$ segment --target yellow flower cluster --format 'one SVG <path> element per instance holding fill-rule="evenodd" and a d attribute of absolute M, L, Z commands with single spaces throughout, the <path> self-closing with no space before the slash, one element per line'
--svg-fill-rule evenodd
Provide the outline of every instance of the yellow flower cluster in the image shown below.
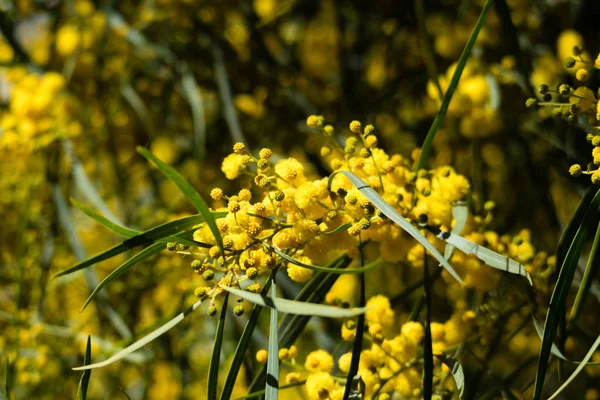
<path fill-rule="evenodd" d="M 23 68 L 18 67 L 3 71 L 4 79 L 11 83 L 10 109 L 1 116 L 0 127 L 3 131 L 0 141 L 0 150 L 13 150 L 17 148 L 33 149 L 45 146 L 57 138 L 70 137 L 79 135 L 82 129 L 80 123 L 73 120 L 71 115 L 74 104 L 68 95 L 63 92 L 65 81 L 63 76 L 57 73 L 50 72 L 39 75 L 29 73 Z"/>

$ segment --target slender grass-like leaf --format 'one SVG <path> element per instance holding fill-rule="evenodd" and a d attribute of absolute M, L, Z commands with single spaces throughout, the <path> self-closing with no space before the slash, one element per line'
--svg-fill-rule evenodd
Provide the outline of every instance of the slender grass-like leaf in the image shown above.
<path fill-rule="evenodd" d="M 424 341 L 423 356 L 423 400 L 431 400 L 433 393 L 433 352 L 432 347 L 431 324 L 431 283 L 429 275 L 427 259 L 427 255 L 425 253 L 423 271 L 424 281 L 424 292 L 423 296 L 425 307 Z"/>
<path fill-rule="evenodd" d="M 584 358 L 575 370 L 563 384 L 556 391 L 548 400 L 551 400 L 555 398 L 572 382 L 588 363 L 594 353 L 600 345 L 600 336 L 598 336 L 596 340 L 587 353 Z"/>
<path fill-rule="evenodd" d="M 435 136 L 440 126 L 446 115 L 449 106 L 462 74 L 465 66 L 477 39 L 479 33 L 485 22 L 487 15 L 495 0 L 487 0 L 471 35 L 469 38 L 458 62 L 447 90 L 442 101 L 439 111 L 430 128 L 423 144 L 421 150 L 415 169 L 417 171 L 425 167 L 425 164 Z"/>
<path fill-rule="evenodd" d="M 127 271 L 127 270 L 143 260 L 157 254 L 166 248 L 163 243 L 156 243 L 141 251 L 126 261 L 114 270 L 100 282 L 87 299 L 81 309 L 80 312 L 84 311 L 88 304 L 93 300 L 97 293 L 103 289 L 107 285 Z"/>
<path fill-rule="evenodd" d="M 580 364 L 580 362 L 571 360 L 569 359 L 563 354 L 555 343 L 552 343 L 551 352 L 554 355 L 564 361 L 575 364 Z M 544 333 L 544 329 L 542 324 L 533 315 L 532 317 L 535 328 L 540 340 L 543 340 Z M 587 362 L 587 365 L 600 365 L 600 362 Z"/>
<path fill-rule="evenodd" d="M 461 285 L 463 281 L 453 268 L 443 256 L 419 231 L 390 205 L 372 188 L 361 179 L 351 172 L 347 171 L 339 171 L 334 173 L 329 177 L 328 184 L 328 188 L 330 188 L 334 177 L 340 173 L 346 176 L 350 181 L 374 206 L 408 233 L 427 249 L 436 259 Z"/>
<path fill-rule="evenodd" d="M 339 276 L 331 273 L 317 272 L 303 287 L 294 300 L 310 303 L 318 303 L 323 301 L 327 293 L 331 288 Z M 279 329 L 279 347 L 282 348 L 291 346 L 305 328 L 311 316 L 286 314 L 281 322 Z M 263 365 L 252 382 L 249 387 L 249 392 L 257 391 L 259 387 L 264 386 L 264 381 L 266 374 L 266 367 Z M 333 267 L 342 268 L 346 267 L 352 260 L 345 254 L 330 262 L 328 265 Z"/>
<path fill-rule="evenodd" d="M 179 219 L 157 226 L 137 235 L 127 239 L 121 243 L 99 254 L 81 262 L 72 267 L 56 273 L 53 277 L 54 278 L 72 273 L 113 257 L 138 246 L 145 245 L 171 236 L 201 223 L 205 221 L 204 216 L 200 215 L 194 215 Z M 192 245 L 206 247 L 210 247 L 210 245 L 204 245 L 195 241 Z"/>
<path fill-rule="evenodd" d="M 141 97 L 140 97 L 131 84 L 127 83 L 123 83 L 120 88 L 121 94 L 133 109 L 144 129 L 151 138 L 156 137 L 155 129 L 149 111 Z"/>
<path fill-rule="evenodd" d="M 253 309 L 239 340 L 234 355 L 221 395 L 220 399 L 229 399 L 233 391 L 240 368 L 243 363 L 244 357 L 248 349 L 249 344 L 259 319 L 259 317 L 263 307 L 259 305 L 254 305 Z M 262 293 L 266 295 L 271 285 L 271 279 L 268 279 L 265 283 Z"/>
<path fill-rule="evenodd" d="M 552 294 L 549 307 L 546 318 L 535 383 L 533 400 L 538 400 L 542 397 L 543 386 L 554 339 L 562 314 L 564 315 L 564 309 L 569 290 L 571 286 L 580 256 L 593 224 L 596 225 L 598 214 L 598 209 L 600 202 L 600 190 L 594 196 L 583 216 L 581 223 L 574 236 L 560 268 L 558 279 Z"/>
<path fill-rule="evenodd" d="M 88 387 L 91 374 L 91 370 L 85 370 L 82 375 L 79 385 L 76 400 L 86 400 Z M 91 362 L 91 336 L 88 337 L 86 348 L 86 352 L 84 361 L 84 365 L 89 365 Z"/>
<path fill-rule="evenodd" d="M 205 156 L 206 150 L 206 121 L 204 115 L 204 108 L 202 98 L 199 87 L 193 74 L 187 69 L 182 75 L 181 84 L 184 96 L 190 105 L 192 112 L 192 117 L 194 133 L 194 148 L 196 157 L 202 160 Z"/>
<path fill-rule="evenodd" d="M 213 235 L 218 245 L 221 250 L 221 254 L 224 254 L 221 234 L 218 228 L 214 217 L 208 206 L 204 200 L 196 190 L 173 168 L 161 160 L 144 147 L 138 146 L 136 151 L 149 161 L 153 162 L 166 177 L 178 186 L 178 187 L 186 197 L 194 206 L 199 213 L 203 216 Z"/>
<path fill-rule="evenodd" d="M 277 307 L 272 307 L 270 315 L 269 338 L 268 350 L 267 371 L 265 392 L 266 396 L 266 400 L 278 400 L 279 378 L 279 362 L 278 329 L 278 312 Z M 277 297 L 276 281 L 275 272 L 272 272 L 272 282 L 270 290 L 272 300 Z"/>
<path fill-rule="evenodd" d="M 168 322 L 129 346 L 121 350 L 106 360 L 101 362 L 72 369 L 77 371 L 100 368 L 111 364 L 120 360 L 151 342 L 177 325 L 187 317 L 192 312 L 200 306 L 201 301 L 197 301 L 197 302 Z"/>
<path fill-rule="evenodd" d="M 520 275 L 524 277 L 529 281 L 530 285 L 533 285 L 531 278 L 524 266 L 516 261 L 502 255 L 468 240 L 451 232 L 449 232 L 433 227 L 427 227 L 431 232 L 435 233 L 437 237 L 445 241 L 453 246 L 465 254 L 473 255 L 482 261 L 488 266 L 514 274 Z"/>
<path fill-rule="evenodd" d="M 457 387 L 460 400 L 462 400 L 465 390 L 465 377 L 462 365 L 454 358 L 448 355 L 442 354 L 435 354 L 435 358 L 436 357 L 443 363 L 450 368 L 453 377 Z"/>
<path fill-rule="evenodd" d="M 100 223 L 102 225 L 113 232 L 123 237 L 130 238 L 137 235 L 142 232 L 124 227 L 112 221 L 88 207 L 73 198 L 69 199 L 73 205 L 89 217 Z"/>
<path fill-rule="evenodd" d="M 455 223 L 451 230 L 452 234 L 460 235 L 462 232 L 466 224 L 468 216 L 468 208 L 466 202 L 455 202 L 452 207 L 452 212 Z M 450 244 L 447 243 L 445 247 L 444 256 L 446 260 L 450 259 L 453 253 L 454 247 Z"/>
<path fill-rule="evenodd" d="M 351 394 L 354 390 L 354 378 L 357 377 L 363 344 L 365 325 L 365 317 L 362 313 L 358 318 L 356 326 L 356 335 L 354 340 L 351 358 L 351 362 L 347 377 L 343 399 L 348 400 Z M 366 303 L 365 286 L 365 275 L 361 274 L 359 277 L 359 307 L 364 307 Z M 364 256 L 361 249 L 361 264 L 363 264 Z"/>
<path fill-rule="evenodd" d="M 597 274 L 600 267 L 600 222 L 597 227 L 593 243 L 584 274 L 569 316 L 568 331 L 572 330 L 581 311 L 586 298 L 589 293 L 593 279 Z"/>
<path fill-rule="evenodd" d="M 251 399 L 264 396 L 265 395 L 265 391 L 264 389 L 262 390 L 256 391 L 244 396 L 236 398 L 235 400 L 242 400 Z M 301 380 L 299 381 L 290 383 L 285 385 L 281 385 L 280 388 L 281 390 L 294 387 L 300 386 L 306 383 L 306 380 Z"/>
<path fill-rule="evenodd" d="M 262 295 L 230 287 L 224 285 L 220 285 L 221 288 L 252 303 L 278 310 L 279 312 L 297 315 L 316 316 L 331 318 L 349 318 L 357 316 L 367 311 L 365 307 L 354 308 L 350 309 L 325 305 L 278 298 L 267 297 Z"/>
<path fill-rule="evenodd" d="M 345 231 L 351 227 L 352 225 L 353 224 L 345 223 L 347 224 L 343 224 L 334 229 L 330 231 L 325 232 L 322 234 L 331 235 Z"/>
<path fill-rule="evenodd" d="M 380 258 L 368 264 L 363 267 L 351 268 L 340 269 L 307 264 L 295 259 L 278 249 L 274 246 L 266 246 L 275 252 L 275 253 L 288 262 L 311 270 L 322 272 L 330 272 L 336 274 L 360 274 L 377 268 L 384 265 L 384 260 Z"/>
<path fill-rule="evenodd" d="M 220 363 L 222 342 L 223 342 L 225 318 L 226 317 L 228 300 L 229 294 L 226 292 L 222 305 L 215 335 L 215 338 L 209 367 L 207 389 L 207 398 L 210 400 L 217 400 L 217 396 L 218 376 Z"/>

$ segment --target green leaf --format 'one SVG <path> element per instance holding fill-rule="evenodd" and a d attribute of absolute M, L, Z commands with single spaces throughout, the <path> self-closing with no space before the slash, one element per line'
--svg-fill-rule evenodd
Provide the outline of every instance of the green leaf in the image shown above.
<path fill-rule="evenodd" d="M 355 388 L 354 387 L 357 382 L 355 380 L 356 376 L 360 379 L 358 375 L 359 364 L 363 345 L 363 341 L 365 326 L 365 318 L 364 314 L 360 314 L 356 326 L 356 335 L 354 340 L 351 358 L 351 362 L 347 377 L 343 399 L 348 400 Z M 364 307 L 366 303 L 365 286 L 365 277 L 363 273 L 359 277 L 360 282 L 359 297 L 359 306 Z M 364 256 L 361 249 L 361 265 L 364 260 Z"/>
<path fill-rule="evenodd" d="M 456 384 L 459 394 L 459 399 L 462 400 L 464 395 L 465 387 L 465 377 L 462 365 L 454 358 L 448 355 L 442 354 L 436 354 L 435 356 L 443 363 L 450 368 L 451 372 Z"/>
<path fill-rule="evenodd" d="M 181 84 L 184 96 L 190 105 L 192 112 L 192 117 L 194 133 L 194 148 L 196 157 L 202 160 L 204 159 L 206 150 L 206 123 L 204 115 L 204 108 L 202 98 L 200 94 L 200 90 L 193 74 L 186 68 L 182 75 Z"/>
<path fill-rule="evenodd" d="M 279 376 L 279 357 L 278 334 L 278 312 L 277 307 L 272 307 L 270 315 L 269 340 L 268 349 L 267 372 L 265 392 L 266 394 L 266 400 L 278 400 Z M 275 299 L 277 296 L 275 271 L 272 273 L 271 298 Z"/>
<path fill-rule="evenodd" d="M 425 164 L 435 136 L 441 124 L 445 117 L 451 101 L 471 52 L 477 39 L 479 33 L 484 24 L 486 17 L 495 0 L 487 0 L 471 35 L 457 64 L 447 90 L 442 101 L 440 109 L 429 130 L 423 144 L 419 158 L 414 169 L 417 171 L 425 167 Z"/>
<path fill-rule="evenodd" d="M 279 312 L 297 315 L 316 316 L 332 318 L 350 318 L 364 313 L 368 310 L 363 307 L 348 309 L 325 305 L 285 299 L 268 297 L 259 294 L 237 289 L 223 285 L 218 285 L 223 289 L 252 303 L 278 310 Z"/>
<path fill-rule="evenodd" d="M 91 370 L 85 370 L 81 378 L 78 389 L 77 396 L 77 400 L 86 400 L 88 387 L 91 374 Z M 91 336 L 88 335 L 88 338 L 86 348 L 86 352 L 84 361 L 84 365 L 89 365 L 91 362 Z"/>
<path fill-rule="evenodd" d="M 128 355 L 136 351 L 165 333 L 177 325 L 187 317 L 192 312 L 200 306 L 201 301 L 197 301 L 197 302 L 168 322 L 132 344 L 129 346 L 121 350 L 106 360 L 101 362 L 72 369 L 77 371 L 100 368 L 111 364 L 122 359 Z"/>
<path fill-rule="evenodd" d="M 568 330 L 571 331 L 581 311 L 586 298 L 589 293 L 594 277 L 597 276 L 598 271 L 600 268 L 600 222 L 597 227 L 592 247 L 583 277 L 570 313 L 569 319 Z"/>
<path fill-rule="evenodd" d="M 302 288 L 294 300 L 310 303 L 318 303 L 323 301 L 327 293 L 331 288 L 339 276 L 331 273 L 317 272 Z M 302 332 L 312 316 L 286 314 L 281 321 L 279 331 L 279 347 L 282 348 L 291 346 Z M 259 387 L 264 386 L 266 367 L 263 365 L 249 386 L 249 392 L 254 392 Z M 340 268 L 345 268 L 351 261 L 347 254 L 343 254 L 329 263 L 329 266 Z"/>
<path fill-rule="evenodd" d="M 95 220 L 110 230 L 123 237 L 130 238 L 136 236 L 142 232 L 135 230 L 124 227 L 116 223 L 111 221 L 88 207 L 79 202 L 73 198 L 71 198 L 71 203 L 77 208 L 89 217 Z"/>
<path fill-rule="evenodd" d="M 427 249 L 436 259 L 460 284 L 464 283 L 460 277 L 448 262 L 436 248 L 409 222 L 390 205 L 372 188 L 350 171 L 339 171 L 334 173 L 329 177 L 328 184 L 329 190 L 334 177 L 340 173 L 345 175 L 350 181 L 374 206 L 408 233 Z"/>
<path fill-rule="evenodd" d="M 431 232 L 435 233 L 437 237 L 445 241 L 464 253 L 466 254 L 473 255 L 482 261 L 488 266 L 514 274 L 520 275 L 528 279 L 530 285 L 533 285 L 531 278 L 524 266 L 516 261 L 511 259 L 491 250 L 477 244 L 451 232 L 449 232 L 433 227 L 427 227 Z"/>
<path fill-rule="evenodd" d="M 225 319 L 227 311 L 227 307 L 229 294 L 226 293 L 223 301 L 218 323 L 210 362 L 209 367 L 207 388 L 207 398 L 210 400 L 217 400 L 217 395 L 218 377 L 221 353 L 221 349 L 223 340 Z"/>
<path fill-rule="evenodd" d="M 424 280 L 424 293 L 423 297 L 425 306 L 424 342 L 423 358 L 424 362 L 423 367 L 423 400 L 431 400 L 433 393 L 433 352 L 432 347 L 431 324 L 431 283 L 428 270 L 427 256 L 425 254 L 423 270 Z"/>
<path fill-rule="evenodd" d="M 243 363 L 244 357 L 248 349 L 249 344 L 259 319 L 259 317 L 263 307 L 259 305 L 254 305 L 253 309 L 236 348 L 231 366 L 230 367 L 221 395 L 220 399 L 229 399 L 233 391 L 240 368 Z M 266 295 L 271 283 L 270 277 L 265 283 L 262 293 Z"/>
<path fill-rule="evenodd" d="M 235 400 L 242 400 L 251 399 L 264 396 L 265 395 L 265 391 L 264 389 L 262 390 L 256 391 L 244 396 L 236 398 Z M 294 382 L 284 385 L 281 386 L 280 389 L 285 389 L 293 387 L 301 386 L 301 385 L 305 384 L 306 380 L 299 380 L 301 381 Z"/>
<path fill-rule="evenodd" d="M 323 234 L 327 235 L 331 235 L 345 231 L 351 227 L 353 225 L 349 223 L 345 223 L 347 224 L 343 224 L 334 229 L 330 231 L 324 232 Z"/>
<path fill-rule="evenodd" d="M 562 360 L 567 362 L 576 364 L 580 364 L 580 362 L 571 360 L 567 358 L 560 350 L 553 341 L 551 349 L 551 353 Z M 532 315 L 532 317 L 536 331 L 540 339 L 543 340 L 544 334 L 544 329 L 541 323 Z M 600 365 L 600 362 L 587 362 L 587 365 Z"/>
<path fill-rule="evenodd" d="M 466 202 L 455 202 L 452 207 L 452 212 L 455 223 L 451 230 L 452 234 L 460 235 L 462 232 L 466 224 L 468 216 L 468 208 Z M 446 244 L 444 254 L 444 258 L 449 261 L 453 253 L 454 247 L 450 244 Z"/>
<path fill-rule="evenodd" d="M 267 247 L 275 252 L 275 253 L 288 262 L 311 270 L 323 272 L 330 272 L 336 274 L 360 274 L 377 268 L 383 265 L 384 263 L 383 259 L 380 258 L 368 264 L 363 267 L 351 268 L 340 269 L 307 264 L 295 259 L 273 246 L 266 244 Z"/>
<path fill-rule="evenodd" d="M 144 157 L 155 164 L 164 175 L 176 185 L 194 206 L 199 213 L 203 216 L 213 235 L 218 245 L 221 250 L 221 254 L 224 254 L 222 238 L 214 217 L 205 201 L 195 189 L 173 168 L 162 161 L 144 147 L 138 146 L 137 151 Z"/>
<path fill-rule="evenodd" d="M 88 304 L 93 300 L 97 293 L 101 291 L 104 287 L 127 271 L 130 268 L 139 262 L 156 254 L 165 249 L 164 243 L 155 243 L 141 251 L 126 261 L 114 270 L 99 283 L 85 302 L 80 311 L 80 312 L 84 311 Z"/>
<path fill-rule="evenodd" d="M 557 397 L 577 376 L 581 372 L 585 366 L 589 364 L 588 362 L 591 358 L 596 350 L 600 345 L 600 336 L 598 336 L 596 340 L 589 350 L 586 355 L 582 361 L 571 375 L 548 400 L 551 400 Z"/>
<path fill-rule="evenodd" d="M 575 234 L 560 268 L 558 279 L 552 294 L 549 307 L 546 318 L 535 383 L 533 400 L 539 400 L 542 395 L 544 381 L 553 342 L 561 316 L 564 312 L 565 303 L 571 286 L 580 256 L 591 229 L 591 224 L 595 224 L 597 220 L 598 209 L 600 202 L 600 191 L 597 191 L 584 214 L 580 225 Z"/>
<path fill-rule="evenodd" d="M 138 246 L 145 245 L 169 237 L 182 231 L 204 222 L 204 217 L 201 215 L 194 215 L 179 219 L 157 226 L 137 235 L 127 239 L 121 243 L 97 255 L 87 259 L 66 270 L 60 271 L 53 275 L 53 278 L 69 274 L 88 267 L 97 263 L 113 257 Z M 206 245 L 198 242 L 191 243 L 196 246 L 207 247 L 211 245 Z"/>

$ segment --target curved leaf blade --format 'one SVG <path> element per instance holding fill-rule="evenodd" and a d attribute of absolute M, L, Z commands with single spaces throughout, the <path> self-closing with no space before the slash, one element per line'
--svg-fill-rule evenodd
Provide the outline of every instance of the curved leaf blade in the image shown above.
<path fill-rule="evenodd" d="M 460 235 L 462 232 L 466 224 L 468 216 L 468 208 L 466 202 L 458 202 L 452 205 L 452 212 L 455 223 L 451 230 L 452 234 Z M 445 248 L 444 254 L 444 258 L 448 260 L 450 259 L 453 253 L 454 248 L 451 244 L 447 244 Z"/>
<path fill-rule="evenodd" d="M 435 354 L 435 358 L 436 357 L 443 363 L 450 368 L 451 372 L 456 384 L 459 394 L 459 399 L 463 399 L 465 388 L 465 377 L 463 368 L 461 364 L 454 358 L 448 355 L 442 354 Z"/>
<path fill-rule="evenodd" d="M 223 247 L 222 238 L 214 217 L 205 201 L 195 189 L 173 168 L 161 160 L 144 147 L 138 146 L 137 151 L 145 158 L 155 164 L 164 175 L 176 185 L 194 206 L 199 213 L 203 216 L 211 231 L 223 255 Z"/>
<path fill-rule="evenodd" d="M 100 368 L 104 367 L 122 359 L 128 355 L 136 351 L 165 333 L 177 325 L 187 317 L 192 312 L 198 308 L 202 302 L 199 300 L 187 309 L 168 322 L 132 344 L 116 353 L 112 356 L 104 361 L 89 365 L 72 368 L 76 371 Z"/>
<path fill-rule="evenodd" d="M 482 261 L 487 265 L 493 268 L 501 270 L 514 274 L 520 275 L 528 279 L 530 285 L 533 285 L 531 278 L 524 266 L 516 261 L 502 255 L 489 249 L 479 245 L 460 236 L 453 233 L 429 227 L 432 232 L 436 234 L 437 237 L 445 241 L 462 252 L 469 255 L 473 255 Z"/>
<path fill-rule="evenodd" d="M 269 337 L 266 384 L 265 390 L 266 396 L 266 400 L 277 400 L 278 396 L 279 382 L 279 357 L 278 334 L 278 312 L 277 307 L 271 308 L 270 318 Z M 276 298 L 277 296 L 275 273 L 272 274 L 271 294 L 271 298 Z"/>
<path fill-rule="evenodd" d="M 201 215 L 193 215 L 162 224 L 135 236 L 129 238 L 117 245 L 99 254 L 81 262 L 70 268 L 60 271 L 53 275 L 53 278 L 69 274 L 88 267 L 104 260 L 111 258 L 135 247 L 151 243 L 176 234 L 184 230 L 204 222 L 204 217 Z M 198 246 L 203 244 L 192 242 L 192 245 Z"/>
<path fill-rule="evenodd" d="M 113 232 L 123 237 L 131 238 L 143 232 L 124 227 L 110 220 L 81 203 L 75 199 L 71 197 L 71 203 L 77 208 L 89 217 L 100 223 L 102 225 Z"/>
<path fill-rule="evenodd" d="M 89 381 L 91 374 L 91 370 L 85 370 L 81 378 L 79 385 L 76 400 L 86 400 Z M 88 335 L 88 338 L 86 348 L 86 352 L 84 360 L 84 365 L 89 365 L 91 362 L 91 336 Z"/>
<path fill-rule="evenodd" d="M 313 316 L 317 316 L 333 318 L 350 318 L 362 314 L 368 310 L 365 308 L 359 308 L 347 309 L 325 305 L 285 299 L 268 297 L 223 285 L 218 285 L 223 289 L 250 302 L 266 307 L 277 309 L 279 312 L 297 315 Z"/>
<path fill-rule="evenodd" d="M 596 340 L 589 350 L 584 358 L 575 370 L 571 375 L 548 400 L 554 399 L 572 382 L 588 363 L 591 358 L 600 345 L 600 336 L 598 336 Z"/>
<path fill-rule="evenodd" d="M 329 177 L 328 186 L 330 189 L 333 178 L 340 173 L 346 176 L 355 187 L 378 209 L 385 215 L 413 237 L 429 251 L 436 259 L 459 283 L 463 284 L 463 281 L 454 269 L 438 250 L 409 222 L 390 205 L 372 188 L 361 179 L 351 172 L 347 171 L 339 171 L 334 173 Z"/>
<path fill-rule="evenodd" d="M 126 261 L 114 270 L 100 282 L 87 299 L 81 309 L 80 312 L 84 311 L 87 306 L 104 287 L 127 271 L 127 270 L 143 260 L 157 254 L 165 248 L 165 245 L 161 243 L 156 243 L 141 251 Z"/>
<path fill-rule="evenodd" d="M 368 264 L 363 267 L 351 268 L 340 269 L 307 264 L 295 259 L 292 257 L 286 254 L 274 246 L 267 245 L 267 247 L 274 251 L 278 255 L 286 261 L 293 264 L 312 270 L 322 272 L 328 272 L 336 274 L 360 274 L 382 266 L 384 262 L 382 258 L 378 258 L 378 259 Z"/>
<path fill-rule="evenodd" d="M 215 336 L 214 344 L 209 367 L 207 390 L 208 400 L 217 400 L 217 394 L 218 376 L 224 331 L 225 318 L 226 316 L 229 293 L 226 293 L 223 301 Z"/>

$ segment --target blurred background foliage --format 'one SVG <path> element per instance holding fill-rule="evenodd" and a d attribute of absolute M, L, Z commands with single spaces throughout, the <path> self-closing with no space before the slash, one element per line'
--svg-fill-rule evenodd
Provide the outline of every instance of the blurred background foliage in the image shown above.
<path fill-rule="evenodd" d="M 157 0 L 153 1 L 7 0 L 0 2 L 0 130 L 0 356 L 14 398 L 55 399 L 76 393 L 79 376 L 69 368 L 81 364 L 88 332 L 92 335 L 92 356 L 98 360 L 159 325 L 187 305 L 197 283 L 189 278 L 187 263 L 168 252 L 143 263 L 106 290 L 107 294 L 83 313 L 78 312 L 96 282 L 126 258 L 121 256 L 103 263 L 87 275 L 49 281 L 49 275 L 117 243 L 118 239 L 68 204 L 71 197 L 92 205 L 111 219 L 141 230 L 194 211 L 182 195 L 134 152 L 136 145 L 146 146 L 164 161 L 174 166 L 205 196 L 212 187 L 233 188 L 220 171 L 221 160 L 235 142 L 244 141 L 249 149 L 272 148 L 276 158 L 291 154 L 324 176 L 330 169 L 318 156 L 323 140 L 304 124 L 308 115 L 319 114 L 342 130 L 354 118 L 376 126 L 381 148 L 408 156 L 423 141 L 461 53 L 484 4 L 479 0 L 408 1 L 262 0 Z M 541 110 L 526 110 L 525 101 L 542 82 L 552 86 L 575 79 L 562 63 L 575 45 L 585 46 L 593 56 L 598 53 L 600 3 L 593 0 L 499 0 L 484 25 L 435 143 L 428 166 L 451 165 L 472 182 L 476 211 L 482 212 L 485 200 L 497 203 L 491 226 L 499 232 L 515 233 L 529 227 L 534 247 L 552 253 L 561 228 L 567 223 L 587 184 L 567 176 L 572 162 L 590 159 L 583 132 Z M 200 398 L 205 391 L 206 374 L 216 320 L 197 314 L 122 364 L 93 372 L 89 398 L 119 398 L 124 390 L 133 399 Z M 327 322 L 315 320 L 307 334 L 326 348 L 334 340 Z M 242 320 L 233 317 L 223 354 L 231 354 L 243 325 Z M 383 279 L 369 287 L 370 294 L 386 291 L 393 282 Z M 251 354 L 240 379 L 249 380 L 253 362 Z M 256 349 L 267 347 L 264 335 L 256 332 Z M 598 74 L 591 73 L 589 86 L 597 87 Z M 502 16 L 501 7 L 510 13 L 511 24 Z M 245 395 L 244 383 L 234 395 Z"/>

